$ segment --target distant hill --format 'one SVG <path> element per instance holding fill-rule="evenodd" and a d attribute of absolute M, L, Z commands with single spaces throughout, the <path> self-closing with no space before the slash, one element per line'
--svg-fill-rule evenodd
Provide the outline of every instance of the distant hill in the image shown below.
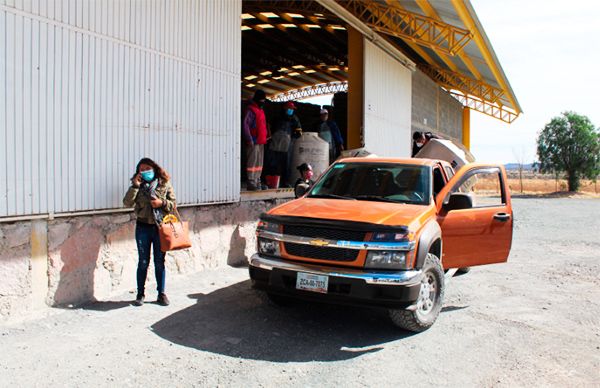
<path fill-rule="evenodd" d="M 506 171 L 517 170 L 519 169 L 519 164 L 517 163 L 509 163 L 505 164 Z M 533 169 L 533 164 L 529 163 L 530 164 L 525 164 L 523 165 L 523 169 L 526 171 L 532 171 Z"/>

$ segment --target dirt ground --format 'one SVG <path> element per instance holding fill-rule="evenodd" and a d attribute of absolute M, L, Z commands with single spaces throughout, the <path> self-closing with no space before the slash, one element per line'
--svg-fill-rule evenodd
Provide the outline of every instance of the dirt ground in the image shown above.
<path fill-rule="evenodd" d="M 25 386 L 233 386 L 237 387 L 406 386 L 475 386 L 479 387 L 552 386 L 600 387 L 600 200 L 564 198 L 553 199 L 523 198 L 514 200 L 516 222 L 512 252 L 508 263 L 476 268 L 466 275 L 453 278 L 447 290 L 443 311 L 433 328 L 421 334 L 410 334 L 394 328 L 383 311 L 358 308 L 300 304 L 292 308 L 280 309 L 264 305 L 250 288 L 245 269 L 226 269 L 167 279 L 172 305 L 167 308 L 149 303 L 140 308 L 131 306 L 132 294 L 73 310 L 48 309 L 41 317 L 0 327 L 0 387 Z"/>

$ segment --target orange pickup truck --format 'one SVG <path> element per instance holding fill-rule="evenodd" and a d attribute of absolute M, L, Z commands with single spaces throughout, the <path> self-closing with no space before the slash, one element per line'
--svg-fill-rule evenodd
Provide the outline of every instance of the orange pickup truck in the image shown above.
<path fill-rule="evenodd" d="M 325 302 L 359 304 L 387 308 L 392 322 L 403 329 L 419 332 L 429 328 L 435 321 L 442 307 L 446 281 L 460 268 L 507 261 L 512 242 L 513 218 L 510 194 L 503 166 L 487 164 L 467 164 L 455 172 L 446 161 L 426 159 L 350 158 L 340 160 L 333 164 L 304 196 L 276 207 L 261 216 L 257 229 L 257 253 L 250 258 L 249 272 L 254 287 L 265 293 L 274 304 L 282 304 L 297 298 Z"/>

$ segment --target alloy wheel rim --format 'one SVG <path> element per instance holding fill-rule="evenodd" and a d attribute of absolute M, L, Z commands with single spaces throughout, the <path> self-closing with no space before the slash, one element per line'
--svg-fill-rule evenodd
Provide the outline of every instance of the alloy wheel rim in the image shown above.
<path fill-rule="evenodd" d="M 436 301 L 437 297 L 437 293 L 438 283 L 435 277 L 431 272 L 427 272 L 423 278 L 421 282 L 421 286 L 417 303 L 417 312 L 421 315 L 428 315 L 434 308 Z"/>

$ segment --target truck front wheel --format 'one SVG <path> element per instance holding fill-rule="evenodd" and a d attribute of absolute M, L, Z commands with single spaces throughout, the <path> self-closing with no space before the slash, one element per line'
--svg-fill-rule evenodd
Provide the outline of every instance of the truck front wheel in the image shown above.
<path fill-rule="evenodd" d="M 396 326 L 409 331 L 420 332 L 430 328 L 437 318 L 442 308 L 444 292 L 444 272 L 438 257 L 432 253 L 428 253 L 422 269 L 423 273 L 423 278 L 421 282 L 421 287 L 418 299 L 411 309 L 390 309 L 389 314 L 392 321 Z"/>

